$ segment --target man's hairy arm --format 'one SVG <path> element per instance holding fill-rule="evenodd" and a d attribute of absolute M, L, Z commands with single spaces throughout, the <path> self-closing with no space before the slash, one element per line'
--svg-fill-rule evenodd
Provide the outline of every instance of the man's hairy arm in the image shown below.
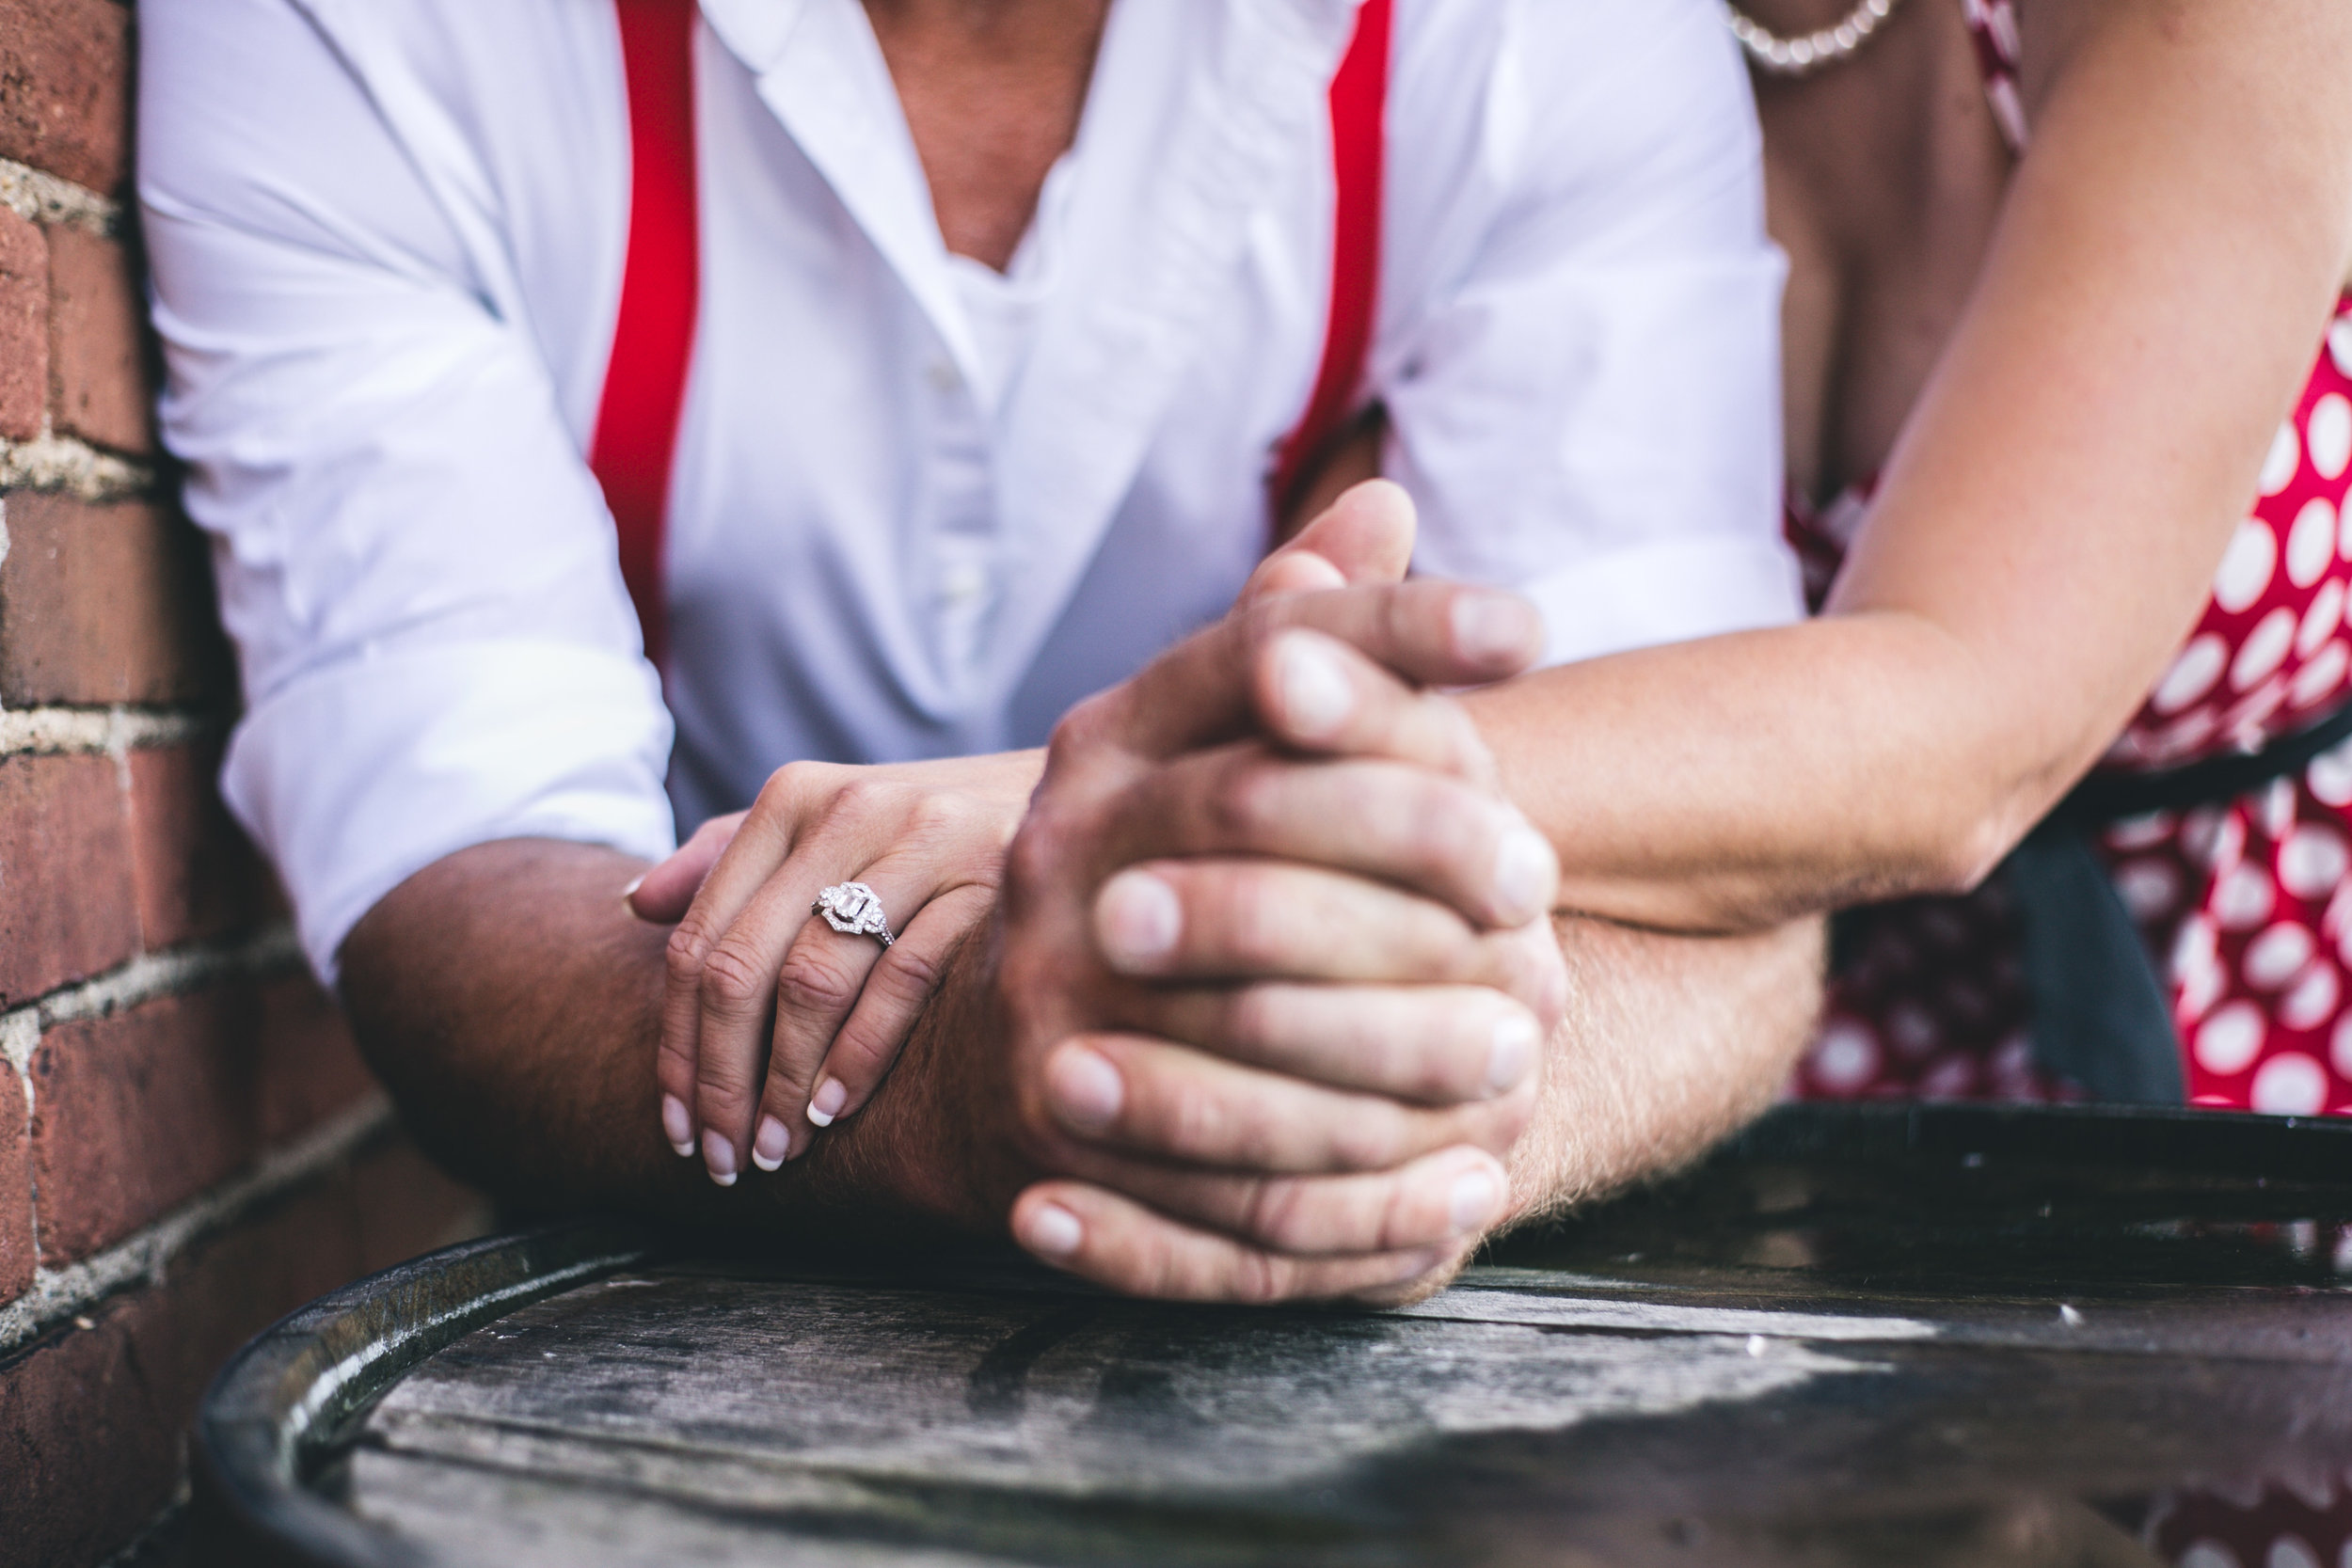
<path fill-rule="evenodd" d="M 1765 1109 L 1783 1086 L 1819 1016 L 1824 951 L 1822 923 L 1810 919 L 1749 936 L 1689 937 L 1559 916 L 1553 922 L 1571 976 L 1569 1015 L 1551 1038 L 1542 1096 L 1533 1124 L 1509 1161 L 1515 1209 L 1522 1221 L 1556 1213 L 1684 1165 Z"/>
<path fill-rule="evenodd" d="M 342 949 L 342 995 L 363 1051 L 424 1148 L 453 1171 L 511 1200 L 532 1206 L 604 1206 L 732 1226 L 926 1212 L 977 1223 L 966 1141 L 930 1118 L 930 1082 L 942 1061 L 937 1040 L 973 998 L 955 963 L 892 1078 L 868 1110 L 780 1176 L 723 1191 L 665 1147 L 656 1115 L 655 1060 L 667 929 L 634 919 L 619 896 L 644 863 L 604 847 L 545 840 L 510 840 L 470 847 L 424 868 L 391 892 L 356 927 Z"/>

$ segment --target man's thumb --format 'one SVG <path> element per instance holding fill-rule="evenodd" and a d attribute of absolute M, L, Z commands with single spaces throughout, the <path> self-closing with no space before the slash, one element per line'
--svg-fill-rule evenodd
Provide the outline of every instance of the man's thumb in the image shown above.
<path fill-rule="evenodd" d="M 1352 487 L 1261 564 L 1238 599 L 1244 605 L 1269 594 L 1402 581 L 1410 563 L 1417 528 L 1416 511 L 1408 495 L 1391 481 L 1372 480 Z"/>

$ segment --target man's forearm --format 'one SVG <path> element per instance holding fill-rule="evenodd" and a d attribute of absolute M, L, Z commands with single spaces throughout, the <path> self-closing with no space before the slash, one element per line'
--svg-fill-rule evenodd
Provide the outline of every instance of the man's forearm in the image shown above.
<path fill-rule="evenodd" d="M 423 1146 L 450 1168 L 502 1196 L 530 1205 L 605 1206 L 733 1226 L 809 1222 L 882 1211 L 963 1214 L 948 1151 L 929 1121 L 941 1042 L 970 1010 L 959 963 L 892 1078 L 869 1107 L 782 1172 L 722 1191 L 668 1148 L 660 1130 L 654 1069 L 668 928 L 634 919 L 619 896 L 644 863 L 610 849 L 555 841 L 515 840 L 472 847 L 424 869 L 389 894 L 357 927 L 342 948 L 342 993 L 363 1050 Z"/>
<path fill-rule="evenodd" d="M 1523 1219 L 1553 1213 L 1686 1164 L 1769 1106 L 1809 1037 L 1820 1006 L 1824 938 L 1820 921 L 1806 921 L 1751 937 L 1689 938 L 1563 917 L 1554 923 L 1572 977 L 1569 1017 L 1553 1037 L 1537 1119 L 1511 1157 L 1515 1205 Z"/>

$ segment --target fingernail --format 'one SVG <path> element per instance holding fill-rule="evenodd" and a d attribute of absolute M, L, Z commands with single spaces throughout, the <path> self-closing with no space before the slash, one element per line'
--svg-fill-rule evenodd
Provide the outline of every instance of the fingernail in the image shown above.
<path fill-rule="evenodd" d="M 789 1151 L 790 1135 L 784 1123 L 773 1116 L 764 1117 L 757 1130 L 752 1150 L 752 1163 L 764 1172 L 773 1172 L 780 1168 Z"/>
<path fill-rule="evenodd" d="M 627 885 L 622 891 L 620 896 L 625 903 L 632 899 L 634 895 L 643 884 L 645 879 L 644 875 L 641 875 Z"/>
<path fill-rule="evenodd" d="M 1466 1173 L 1455 1179 L 1449 1196 L 1449 1215 L 1454 1233 L 1460 1235 L 1475 1231 L 1492 1219 L 1501 1202 L 1501 1187 L 1490 1172 L 1481 1169 Z"/>
<path fill-rule="evenodd" d="M 660 1114 L 665 1138 L 680 1158 L 691 1158 L 694 1151 L 694 1138 L 691 1117 L 685 1104 L 675 1096 L 666 1094 L 661 1098 Z"/>
<path fill-rule="evenodd" d="M 1033 1252 L 1058 1258 L 1075 1254 L 1083 1241 L 1083 1227 L 1077 1216 L 1063 1207 L 1050 1203 L 1038 1205 L 1029 1210 L 1022 1227 L 1021 1241 Z"/>
<path fill-rule="evenodd" d="M 1182 930 L 1183 910 L 1175 890 L 1165 880 L 1147 872 L 1129 870 L 1110 879 L 1098 896 L 1095 909 L 1097 935 L 1104 957 L 1114 969 L 1129 972 L 1148 971 L 1173 951 Z"/>
<path fill-rule="evenodd" d="M 1057 1050 L 1048 1065 L 1048 1087 L 1057 1117 L 1074 1132 L 1094 1133 L 1108 1128 L 1117 1118 L 1123 1104 L 1124 1084 L 1117 1069 L 1102 1054 L 1084 1047 L 1073 1045 Z"/>
<path fill-rule="evenodd" d="M 1487 1084 L 1489 1091 L 1499 1095 L 1514 1089 L 1524 1080 L 1534 1061 L 1535 1051 L 1540 1041 L 1540 1030 L 1534 1020 L 1516 1009 L 1497 1022 L 1490 1046 Z"/>
<path fill-rule="evenodd" d="M 1355 694 L 1341 660 L 1321 639 L 1308 632 L 1286 633 L 1274 647 L 1275 682 L 1289 725 L 1301 739 L 1321 740 L 1337 734 L 1355 708 Z"/>
<path fill-rule="evenodd" d="M 1474 663 L 1525 663 L 1540 652 L 1543 631 L 1540 614 L 1526 600 L 1507 593 L 1471 591 L 1457 594 L 1450 610 L 1456 656 Z"/>
<path fill-rule="evenodd" d="M 710 1180 L 720 1187 L 731 1187 L 738 1180 L 737 1159 L 732 1145 L 715 1130 L 706 1130 L 703 1135 L 702 1152 Z"/>
<path fill-rule="evenodd" d="M 1515 925 L 1533 922 L 1546 912 L 1556 886 L 1556 858 L 1549 842 L 1532 827 L 1521 825 L 1505 832 L 1498 846 L 1493 874 L 1493 890 L 1505 920 Z"/>
<path fill-rule="evenodd" d="M 806 1117 L 811 1123 L 820 1128 L 830 1127 L 840 1113 L 848 1098 L 847 1088 L 835 1079 L 828 1077 L 818 1082 L 806 1109 Z"/>

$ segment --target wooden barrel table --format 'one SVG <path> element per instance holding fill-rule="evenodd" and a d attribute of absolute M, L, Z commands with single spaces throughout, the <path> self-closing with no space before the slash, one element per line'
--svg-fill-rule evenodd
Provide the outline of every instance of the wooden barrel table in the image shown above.
<path fill-rule="evenodd" d="M 1000 1254 L 859 1262 L 682 1254 L 627 1228 L 584 1224 L 464 1245 L 391 1271 L 298 1311 L 244 1350 L 208 1395 L 194 1437 L 199 1555 L 224 1563 L 555 1565 L 1405 1564 L 2181 1564 L 2185 1568 L 2352 1568 L 2352 1124 L 2115 1111 L 1788 1107 L 1682 1180 L 1498 1247 L 1440 1296 L 1400 1311 L 1257 1310 L 1127 1302 Z"/>

